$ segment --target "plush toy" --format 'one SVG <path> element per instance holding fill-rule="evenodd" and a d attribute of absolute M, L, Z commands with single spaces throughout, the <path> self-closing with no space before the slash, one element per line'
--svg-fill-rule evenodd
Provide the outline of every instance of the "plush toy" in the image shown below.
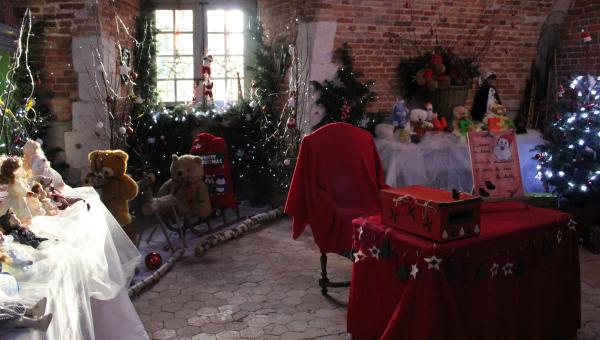
<path fill-rule="evenodd" d="M 130 177 L 126 173 L 128 154 L 120 150 L 97 150 L 92 152 L 88 155 L 91 171 L 96 174 L 100 174 L 103 178 L 103 182 L 100 195 L 102 201 L 122 227 L 131 223 L 132 218 L 129 212 L 128 201 L 134 199 L 138 193 L 138 187 L 135 181 Z"/>
<path fill-rule="evenodd" d="M 171 178 L 162 185 L 157 193 L 159 197 L 171 194 L 176 196 L 179 203 L 177 209 L 183 215 L 194 215 L 202 219 L 208 218 L 212 210 L 210 203 L 209 193 L 204 181 L 204 170 L 202 160 L 199 156 L 188 155 L 178 156 L 174 154 L 172 157 L 172 161 L 170 169 Z"/>
<path fill-rule="evenodd" d="M 453 109 L 453 119 L 452 123 L 453 127 L 453 133 L 463 141 L 466 141 L 466 136 L 469 131 L 476 131 L 477 127 L 471 118 L 471 116 L 467 108 L 463 106 L 458 106 Z"/>
<path fill-rule="evenodd" d="M 494 103 L 491 106 L 489 111 L 485 115 L 483 119 L 484 127 L 492 132 L 506 130 L 515 129 L 514 122 L 506 114 L 506 110 L 503 105 Z"/>
<path fill-rule="evenodd" d="M 426 131 L 433 128 L 433 124 L 427 120 L 428 116 L 428 112 L 424 110 L 420 109 L 414 109 L 410 111 L 410 121 L 406 124 L 405 129 L 411 133 L 411 138 L 413 141 L 418 143 L 423 136 L 424 136 Z"/>
<path fill-rule="evenodd" d="M 440 132 L 445 131 L 449 131 L 446 119 L 447 118 L 443 117 L 439 118 L 438 113 L 434 112 L 432 103 L 428 102 L 427 102 L 425 106 L 428 113 L 428 121 L 432 122 L 433 126 L 435 130 Z"/>
<path fill-rule="evenodd" d="M 14 212 L 9 208 L 4 215 L 0 216 L 0 232 L 5 235 L 9 234 L 13 236 L 14 240 L 22 244 L 30 246 L 37 249 L 41 242 L 45 241 L 48 239 L 38 237 L 31 231 L 21 223 L 21 222 Z"/>
<path fill-rule="evenodd" d="M 0 167 L 0 184 L 7 184 L 7 195 L 0 210 L 0 213 L 5 213 L 8 209 L 12 209 L 19 219 L 23 220 L 24 223 L 28 223 L 33 216 L 29 208 L 26 197 L 35 195 L 29 190 L 27 184 L 16 174 L 20 169 L 22 164 L 20 158 L 13 156 L 7 158 Z"/>
<path fill-rule="evenodd" d="M 408 111 L 404 100 L 398 99 L 397 100 L 392 109 L 392 113 L 391 122 L 395 129 L 404 129 L 406 123 L 406 119 L 408 114 Z"/>
<path fill-rule="evenodd" d="M 61 191 L 64 188 L 65 184 L 60 174 L 52 168 L 50 163 L 46 158 L 40 144 L 33 140 L 28 140 L 23 148 L 23 167 L 30 176 L 37 176 L 39 175 L 51 178 L 53 186 Z"/>

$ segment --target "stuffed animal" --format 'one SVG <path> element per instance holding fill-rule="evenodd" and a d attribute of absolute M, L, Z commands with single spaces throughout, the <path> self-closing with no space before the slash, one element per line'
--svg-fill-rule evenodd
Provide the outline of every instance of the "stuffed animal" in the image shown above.
<path fill-rule="evenodd" d="M 458 106 L 453 109 L 453 119 L 452 123 L 453 127 L 453 133 L 463 141 L 466 141 L 467 133 L 470 131 L 477 131 L 476 125 L 473 121 L 469 112 L 467 108 L 463 106 Z"/>
<path fill-rule="evenodd" d="M 33 216 L 29 208 L 26 197 L 35 195 L 30 190 L 26 183 L 17 175 L 22 165 L 21 159 L 15 156 L 6 158 L 0 167 L 0 184 L 7 184 L 7 195 L 0 210 L 0 213 L 4 213 L 11 208 L 20 220 L 27 224 Z"/>
<path fill-rule="evenodd" d="M 56 170 L 52 169 L 50 162 L 47 159 L 41 147 L 41 144 L 33 140 L 28 140 L 23 148 L 23 166 L 26 171 L 31 177 L 40 175 L 51 178 L 53 186 L 61 191 L 64 188 L 65 184 L 60 174 Z"/>
<path fill-rule="evenodd" d="M 403 129 L 397 129 L 391 124 L 384 123 L 380 123 L 375 126 L 375 134 L 378 138 L 392 141 L 396 141 L 404 143 L 410 143 L 410 133 Z"/>
<path fill-rule="evenodd" d="M 179 203 L 177 209 L 183 215 L 193 215 L 203 219 L 207 218 L 210 214 L 212 210 L 210 203 L 209 193 L 204 181 L 204 170 L 202 160 L 199 156 L 188 155 L 178 156 L 174 154 L 172 157 L 172 161 L 170 169 L 171 178 L 162 185 L 157 193 L 159 197 L 171 194 L 176 196 Z"/>
<path fill-rule="evenodd" d="M 484 127 L 493 132 L 496 131 L 515 129 L 514 121 L 507 116 L 505 107 L 503 105 L 494 103 L 491 106 L 489 111 L 485 115 L 483 119 Z"/>
<path fill-rule="evenodd" d="M 414 109 L 410 111 L 410 119 L 406 126 L 405 125 L 405 130 L 409 131 L 414 142 L 419 142 L 422 137 L 424 136 L 426 131 L 433 128 L 433 124 L 427 120 L 428 116 L 428 112 L 424 110 L 420 109 Z"/>
<path fill-rule="evenodd" d="M 446 69 L 442 55 L 439 53 L 437 53 L 441 51 L 436 50 L 432 54 L 431 58 L 428 64 L 423 68 L 418 71 L 415 76 L 415 80 L 419 86 L 425 87 L 431 91 L 435 91 L 439 88 L 447 88 L 451 83 L 451 79 L 449 76 L 445 75 Z"/>
<path fill-rule="evenodd" d="M 392 113 L 391 122 L 395 129 L 404 129 L 406 123 L 406 119 L 408 114 L 408 111 L 404 100 L 397 100 L 392 109 Z"/>
<path fill-rule="evenodd" d="M 138 187 L 135 181 L 130 177 L 126 173 L 128 154 L 120 150 L 97 150 L 92 152 L 88 155 L 91 171 L 96 174 L 100 174 L 103 178 L 103 183 L 100 195 L 102 201 L 122 227 L 131 223 L 132 218 L 129 212 L 128 202 L 136 197 L 138 193 Z"/>
<path fill-rule="evenodd" d="M 432 122 L 433 126 L 435 130 L 441 132 L 445 131 L 449 132 L 449 131 L 447 123 L 445 116 L 440 118 L 436 112 L 434 112 L 432 103 L 428 102 L 427 102 L 425 106 L 428 113 L 428 121 Z"/>

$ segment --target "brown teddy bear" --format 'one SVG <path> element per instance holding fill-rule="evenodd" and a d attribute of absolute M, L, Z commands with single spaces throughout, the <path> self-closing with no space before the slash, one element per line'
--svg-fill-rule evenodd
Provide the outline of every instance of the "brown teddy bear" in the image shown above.
<path fill-rule="evenodd" d="M 128 154 L 120 150 L 97 150 L 89 153 L 90 166 L 91 172 L 97 177 L 101 177 L 100 198 L 122 227 L 131 223 L 132 218 L 129 212 L 128 201 L 136 197 L 138 193 L 138 187 L 135 181 L 126 174 Z"/>
<path fill-rule="evenodd" d="M 179 203 L 177 209 L 183 215 L 194 215 L 202 219 L 208 218 L 212 210 L 208 190 L 204 182 L 204 170 L 201 157 L 189 155 L 178 156 L 174 154 L 172 157 L 172 161 L 170 169 L 171 178 L 162 185 L 159 190 L 157 196 L 163 196 L 171 194 L 175 195 Z"/>

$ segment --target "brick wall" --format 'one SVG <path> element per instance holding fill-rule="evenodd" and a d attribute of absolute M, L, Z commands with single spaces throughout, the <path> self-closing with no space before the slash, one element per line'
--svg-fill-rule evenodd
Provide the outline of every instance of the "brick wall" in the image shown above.
<path fill-rule="evenodd" d="M 131 34 L 134 35 L 134 27 L 135 17 L 139 11 L 139 0 L 100 0 L 97 6 L 95 1 L 87 0 L 22 0 L 15 5 L 13 11 L 16 17 L 21 17 L 26 8 L 30 8 L 35 20 L 42 20 L 45 24 L 45 37 L 46 43 L 40 50 L 39 55 L 31 56 L 33 61 L 39 69 L 43 70 L 40 75 L 42 82 L 40 86 L 42 100 L 44 100 L 57 121 L 71 121 L 72 102 L 78 99 L 77 77 L 72 65 L 72 54 L 71 49 L 73 36 L 88 36 L 101 32 L 112 37 L 117 37 L 113 7 L 126 24 L 132 29 Z M 100 28 L 98 25 L 97 12 L 102 13 Z"/>
<path fill-rule="evenodd" d="M 401 93 L 401 83 L 396 71 L 400 60 L 417 55 L 411 41 L 419 41 L 421 51 L 434 49 L 436 37 L 430 35 L 430 27 L 434 25 L 437 38 L 445 48 L 453 46 L 457 52 L 462 51 L 462 55 L 471 55 L 478 52 L 485 43 L 490 29 L 493 35 L 487 54 L 481 60 L 482 68 L 494 70 L 498 75 L 498 88 L 504 102 L 511 111 L 517 111 L 522 100 L 524 90 L 537 49 L 537 43 L 540 29 L 552 6 L 553 0 L 499 0 L 494 2 L 471 0 L 341 0 L 309 0 L 304 5 L 304 19 L 308 21 L 329 21 L 338 22 L 334 49 L 347 41 L 353 49 L 357 68 L 364 72 L 367 78 L 376 80 L 375 90 L 379 95 L 379 101 L 371 105 L 370 111 L 389 112 L 397 95 Z M 293 1 L 258 0 L 262 19 L 267 25 L 267 30 L 274 32 L 280 31 L 287 21 L 285 6 Z M 491 3 L 495 3 L 494 7 L 489 7 Z"/>
<path fill-rule="evenodd" d="M 560 76 L 563 80 L 571 76 L 584 73 L 588 73 L 600 75 L 600 3 L 596 0 L 574 0 L 572 7 L 568 11 L 567 16 L 561 28 L 559 48 L 557 55 L 557 68 Z M 592 40 L 589 44 L 582 44 L 581 29 L 585 29 L 591 34 Z"/>

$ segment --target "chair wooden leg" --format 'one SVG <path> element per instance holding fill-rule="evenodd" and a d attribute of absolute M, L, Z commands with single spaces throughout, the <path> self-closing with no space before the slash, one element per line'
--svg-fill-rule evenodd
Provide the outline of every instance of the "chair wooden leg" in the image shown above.
<path fill-rule="evenodd" d="M 321 252 L 320 262 L 321 264 L 321 279 L 319 280 L 319 284 L 321 288 L 321 292 L 323 295 L 327 295 L 327 288 L 329 284 L 329 280 L 327 276 L 327 270 L 326 272 L 327 262 L 327 256 L 325 252 Z"/>

